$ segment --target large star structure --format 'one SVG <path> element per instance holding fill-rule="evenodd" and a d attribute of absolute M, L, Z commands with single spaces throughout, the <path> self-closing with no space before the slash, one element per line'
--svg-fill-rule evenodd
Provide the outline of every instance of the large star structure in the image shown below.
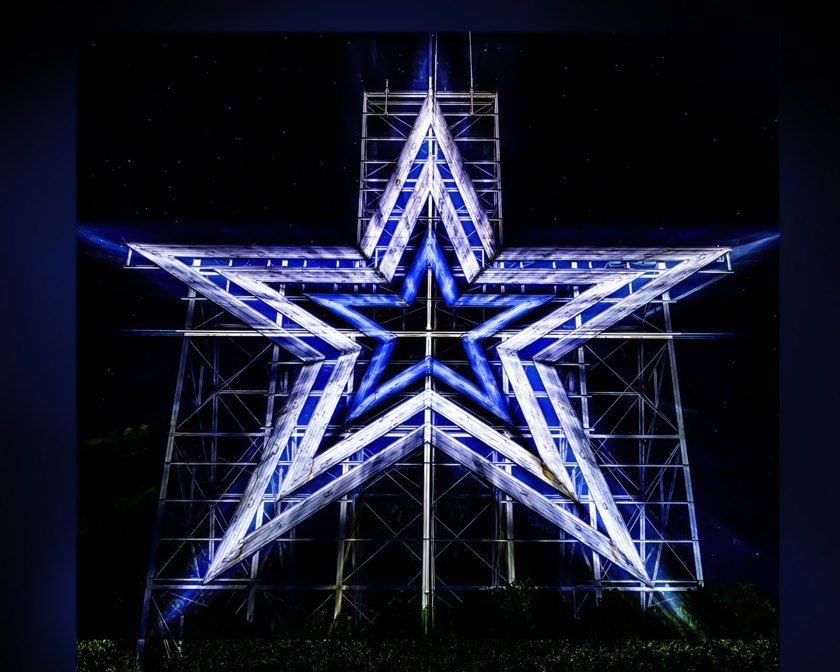
<path fill-rule="evenodd" d="M 130 245 L 137 252 L 290 353 L 302 364 L 203 580 L 209 583 L 318 511 L 365 483 L 428 441 L 442 453 L 540 515 L 644 584 L 652 585 L 643 560 L 599 466 L 586 430 L 557 369 L 561 358 L 661 296 L 728 252 L 725 248 L 513 248 L 499 251 L 494 230 L 434 95 L 428 93 L 360 241 L 360 247 Z M 364 313 L 369 308 L 411 309 L 423 280 L 432 276 L 446 307 L 500 309 L 499 313 L 460 336 L 475 383 L 429 354 L 383 382 L 398 336 Z M 474 404 L 504 427 L 512 425 L 512 413 L 482 344 L 538 308 L 539 316 L 495 345 L 495 351 L 532 439 L 517 441 L 469 409 Z M 362 348 L 355 338 L 304 308 L 306 301 L 319 306 L 377 343 L 354 392 L 348 389 Z M 291 452 L 290 466 L 282 472 L 277 500 L 289 499 L 274 518 L 255 527 L 255 517 L 285 451 Z M 576 514 L 582 492 L 566 463 L 564 446 L 568 447 L 603 527 Z M 350 433 L 328 447 L 323 445 L 329 424 L 337 420 L 339 403 L 346 392 L 351 392 L 343 420 Z M 428 385 L 418 394 L 400 396 L 415 380 L 437 378 L 467 403 L 460 404 Z M 414 231 L 430 199 L 443 230 Z M 445 234 L 456 263 L 449 263 L 437 235 Z M 301 425 L 305 428 L 293 452 L 289 440 Z M 489 451 L 503 456 L 509 469 L 488 458 Z M 562 427 L 563 439 L 552 436 L 551 425 Z M 450 424 L 459 429 L 458 437 L 442 428 Z M 363 459 L 345 462 L 362 453 Z"/>
<path fill-rule="evenodd" d="M 347 419 L 352 420 L 393 396 L 413 382 L 427 375 L 433 376 L 471 399 L 507 423 L 512 422 L 498 385 L 484 352 L 478 342 L 493 335 L 528 312 L 552 299 L 552 294 L 530 295 L 459 294 L 456 282 L 434 235 L 428 231 L 405 277 L 397 295 L 323 294 L 307 294 L 310 298 L 339 315 L 366 335 L 375 338 L 379 343 L 350 405 Z M 446 307 L 504 308 L 503 312 L 462 335 L 464 349 L 480 387 L 473 384 L 444 364 L 429 355 L 385 383 L 375 388 L 387 364 L 394 347 L 396 336 L 353 308 L 360 306 L 408 307 L 416 300 L 421 280 L 428 270 L 432 271 Z"/>

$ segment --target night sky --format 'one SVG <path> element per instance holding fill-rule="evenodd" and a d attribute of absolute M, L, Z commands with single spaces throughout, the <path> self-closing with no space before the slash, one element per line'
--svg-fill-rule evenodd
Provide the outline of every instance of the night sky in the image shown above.
<path fill-rule="evenodd" d="M 180 327 L 185 312 L 177 284 L 152 274 L 122 269 L 127 241 L 354 244 L 362 93 L 366 89 L 426 89 L 428 35 L 255 35 L 116 37 L 84 41 L 79 47 L 78 217 L 79 469 L 79 637 L 135 634 L 177 364 L 178 340 L 125 335 L 121 329 Z M 778 133 L 775 43 L 744 38 L 735 42 L 679 36 L 472 35 L 475 89 L 500 91 L 505 244 L 740 245 L 733 275 L 678 305 L 673 313 L 677 330 L 732 333 L 725 339 L 680 341 L 677 347 L 706 581 L 751 582 L 773 597 L 778 589 L 778 245 L 770 241 L 778 229 Z M 469 89 L 468 35 L 439 37 L 438 88 Z"/>

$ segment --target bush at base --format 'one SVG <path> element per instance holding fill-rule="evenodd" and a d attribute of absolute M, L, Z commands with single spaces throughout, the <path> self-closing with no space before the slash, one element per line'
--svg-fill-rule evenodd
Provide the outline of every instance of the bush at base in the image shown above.
<path fill-rule="evenodd" d="M 397 640 L 277 639 L 273 640 L 213 640 L 186 642 L 179 655 L 165 656 L 150 643 L 148 652 L 149 668 L 166 672 L 419 672 L 426 670 L 476 672 L 622 672 L 629 669 L 639 672 L 663 672 L 673 670 L 684 672 L 764 672 L 778 669 L 778 643 L 771 639 L 690 641 L 682 640 L 621 640 L 606 642 L 583 640 L 480 640 L 428 643 L 417 640 Z M 101 640 L 85 640 L 78 643 L 78 672 L 136 672 L 133 644 Z"/>

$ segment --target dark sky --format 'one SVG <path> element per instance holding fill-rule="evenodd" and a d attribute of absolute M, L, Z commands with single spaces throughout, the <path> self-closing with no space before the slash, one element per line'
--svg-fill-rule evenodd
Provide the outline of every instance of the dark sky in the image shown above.
<path fill-rule="evenodd" d="M 124 241 L 322 243 L 354 243 L 362 92 L 366 89 L 425 88 L 428 35 L 258 35 L 94 38 L 80 45 L 78 165 L 79 267 L 79 636 L 131 634 L 137 622 L 179 347 L 175 339 L 126 336 L 118 328 L 177 328 L 184 320 L 177 286 L 149 274 L 123 270 Z M 737 42 L 698 36 L 473 35 L 475 89 L 500 91 L 505 244 L 745 244 L 774 235 L 778 227 L 778 134 L 775 43 L 741 36 Z M 747 581 L 774 596 L 778 579 L 778 250 L 771 243 L 739 258 L 733 275 L 675 308 L 677 329 L 732 332 L 731 339 L 679 342 L 678 352 L 706 580 Z M 439 38 L 439 88 L 469 89 L 468 36 L 461 34 Z"/>

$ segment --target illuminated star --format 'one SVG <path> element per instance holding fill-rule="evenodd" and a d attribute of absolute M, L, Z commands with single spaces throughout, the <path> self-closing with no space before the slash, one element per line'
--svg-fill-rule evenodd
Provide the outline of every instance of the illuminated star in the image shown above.
<path fill-rule="evenodd" d="M 427 95 L 356 249 L 349 247 L 300 247 L 131 245 L 136 251 L 300 360 L 300 370 L 203 580 L 209 583 L 330 503 L 336 501 L 421 446 L 429 444 L 619 567 L 633 580 L 652 586 L 645 564 L 599 466 L 585 428 L 556 369 L 562 358 L 592 338 L 668 292 L 729 251 L 721 248 L 501 248 L 434 94 Z M 461 337 L 477 386 L 429 354 L 389 380 L 381 382 L 397 336 L 358 310 L 373 307 L 410 308 L 430 270 L 447 307 L 500 308 L 501 312 Z M 428 385 L 385 411 L 381 405 L 418 378 L 436 378 L 507 423 L 512 415 L 481 342 L 507 328 L 516 333 L 504 336 L 494 350 L 531 436 L 529 441 L 514 439 Z M 328 425 L 335 421 L 338 404 L 349 386 L 361 347 L 353 338 L 309 312 L 300 299 L 321 305 L 378 343 L 348 405 L 346 423 L 366 417 L 331 445 L 323 445 Z M 281 476 L 279 514 L 258 527 L 253 522 L 285 450 L 292 460 Z M 421 212 L 434 205 L 443 231 L 426 233 L 412 260 L 404 260 Z M 566 460 L 566 445 L 598 514 L 589 522 L 572 511 L 580 495 Z M 514 326 L 521 317 L 557 298 L 556 305 L 521 329 Z M 445 234 L 457 263 L 449 266 L 435 235 Z M 488 452 L 496 452 L 508 462 L 507 470 L 488 458 Z M 304 433 L 290 452 L 290 436 L 301 427 Z M 398 269 L 406 269 L 397 291 L 392 286 Z M 561 425 L 563 438 L 552 435 L 550 425 Z M 312 286 L 333 286 L 333 291 L 312 291 Z M 527 286 L 535 294 L 510 290 Z M 443 428 L 455 425 L 457 436 Z"/>

